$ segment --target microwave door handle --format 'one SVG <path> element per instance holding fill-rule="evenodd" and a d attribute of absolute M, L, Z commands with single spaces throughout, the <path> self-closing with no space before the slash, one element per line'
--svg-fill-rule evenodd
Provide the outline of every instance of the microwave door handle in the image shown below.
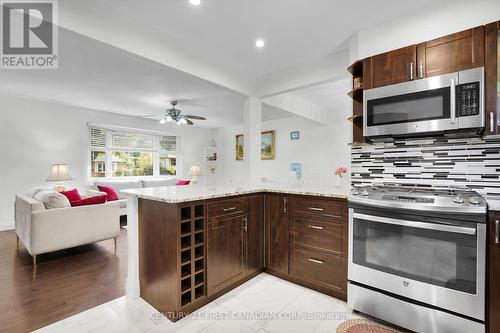
<path fill-rule="evenodd" d="M 456 99 L 455 95 L 456 91 L 455 86 L 455 80 L 453 79 L 451 79 L 450 86 L 450 121 L 453 125 L 455 123 L 456 119 Z"/>
<path fill-rule="evenodd" d="M 455 226 L 451 225 L 446 225 L 414 221 L 395 219 L 384 217 L 370 215 L 358 213 L 354 213 L 352 218 L 356 218 L 364 220 L 384 223 L 422 229 L 433 230 L 446 232 L 463 234 L 470 235 L 476 235 L 476 230 L 475 228 Z"/>

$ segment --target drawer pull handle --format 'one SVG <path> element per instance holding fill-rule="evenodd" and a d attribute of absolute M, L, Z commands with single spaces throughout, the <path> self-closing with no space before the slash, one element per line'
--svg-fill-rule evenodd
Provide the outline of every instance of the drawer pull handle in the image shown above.
<path fill-rule="evenodd" d="M 314 263 L 321 264 L 325 263 L 321 260 L 313 259 L 314 258 L 309 258 L 308 261 L 310 261 Z"/>
<path fill-rule="evenodd" d="M 324 209 L 322 208 L 314 207 L 310 207 L 307 209 L 314 211 L 324 211 Z"/>
<path fill-rule="evenodd" d="M 230 212 L 236 210 L 236 207 L 232 207 L 228 208 L 224 208 L 223 210 L 226 214 L 226 212 Z"/>
<path fill-rule="evenodd" d="M 495 220 L 495 224 L 494 239 L 495 244 L 499 244 L 500 242 L 500 222 L 499 220 Z"/>
<path fill-rule="evenodd" d="M 322 230 L 324 229 L 324 227 L 315 225 L 308 225 L 308 227 L 313 229 Z"/>

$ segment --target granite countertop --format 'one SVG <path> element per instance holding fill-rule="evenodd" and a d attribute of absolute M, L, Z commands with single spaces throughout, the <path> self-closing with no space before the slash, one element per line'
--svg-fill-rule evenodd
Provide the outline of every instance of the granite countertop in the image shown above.
<path fill-rule="evenodd" d="M 144 188 L 124 190 L 120 191 L 126 196 L 129 196 L 169 203 L 177 203 L 218 198 L 262 192 L 268 192 L 289 194 L 306 195 L 334 198 L 347 198 L 350 188 L 348 187 L 326 187 L 304 186 L 298 186 L 282 184 L 263 183 L 256 185 L 224 185 L 216 186 L 200 185 L 178 186 L 170 186 L 151 188 Z"/>
<path fill-rule="evenodd" d="M 500 196 L 489 196 L 487 195 L 482 197 L 485 199 L 488 206 L 488 210 L 493 211 L 500 211 Z"/>

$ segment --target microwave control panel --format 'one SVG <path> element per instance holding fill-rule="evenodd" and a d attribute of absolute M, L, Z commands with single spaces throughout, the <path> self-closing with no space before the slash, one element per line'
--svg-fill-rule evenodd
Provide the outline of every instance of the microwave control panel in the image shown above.
<path fill-rule="evenodd" d="M 471 83 L 462 84 L 457 86 L 456 96 L 456 100 L 457 112 L 459 117 L 465 116 L 469 116 L 478 115 L 480 112 L 480 87 L 479 82 L 473 82 Z"/>

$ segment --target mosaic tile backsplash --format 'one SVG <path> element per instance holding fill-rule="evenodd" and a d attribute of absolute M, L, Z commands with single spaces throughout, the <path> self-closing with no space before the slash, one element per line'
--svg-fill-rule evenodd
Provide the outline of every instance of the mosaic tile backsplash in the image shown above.
<path fill-rule="evenodd" d="M 375 143 L 371 145 L 353 146 L 351 152 L 351 181 L 354 186 L 373 184 L 398 184 L 443 187 L 466 187 L 474 190 L 484 195 L 491 195 L 500 196 L 500 139 L 493 140 L 477 138 L 455 139 L 440 137 L 434 138 L 412 139 L 402 139 L 387 143 Z"/>

